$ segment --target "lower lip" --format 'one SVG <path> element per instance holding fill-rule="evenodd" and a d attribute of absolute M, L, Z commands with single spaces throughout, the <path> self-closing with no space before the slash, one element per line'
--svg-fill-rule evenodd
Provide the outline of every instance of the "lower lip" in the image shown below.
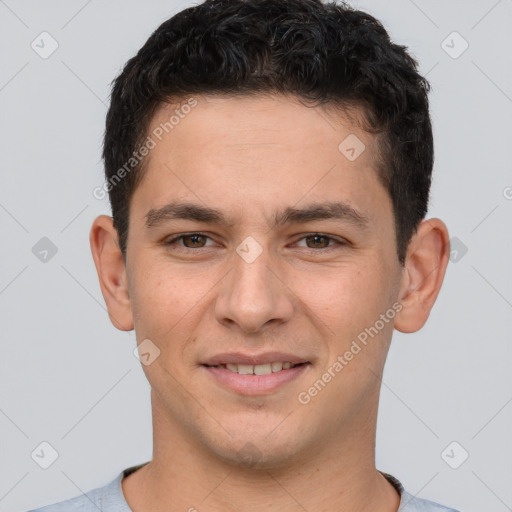
<path fill-rule="evenodd" d="M 250 395 L 255 395 L 269 393 L 275 391 L 281 386 L 294 380 L 306 370 L 310 365 L 310 363 L 306 363 L 295 367 L 264 375 L 245 375 L 234 372 L 224 368 L 203 366 L 218 382 L 226 387 L 241 394 Z"/>

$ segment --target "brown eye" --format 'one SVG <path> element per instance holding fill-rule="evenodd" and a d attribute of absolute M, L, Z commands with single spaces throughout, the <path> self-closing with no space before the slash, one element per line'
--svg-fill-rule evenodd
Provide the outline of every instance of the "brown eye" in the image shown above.
<path fill-rule="evenodd" d="M 185 235 L 181 237 L 183 241 L 185 247 L 192 248 L 199 248 L 204 247 L 207 237 L 203 235 L 197 234 L 193 234 L 191 235 Z M 190 240 L 190 244 L 186 242 Z"/>
<path fill-rule="evenodd" d="M 327 248 L 329 245 L 329 243 L 332 239 L 329 237 L 322 235 L 311 235 L 304 238 L 311 241 L 311 246 L 308 242 L 307 245 L 310 248 Z"/>
<path fill-rule="evenodd" d="M 166 246 L 171 247 L 177 250 L 190 249 L 196 249 L 205 248 L 211 246 L 212 244 L 207 245 L 208 240 L 212 241 L 207 235 L 200 233 L 191 233 L 177 236 L 168 241 L 164 242 Z"/>

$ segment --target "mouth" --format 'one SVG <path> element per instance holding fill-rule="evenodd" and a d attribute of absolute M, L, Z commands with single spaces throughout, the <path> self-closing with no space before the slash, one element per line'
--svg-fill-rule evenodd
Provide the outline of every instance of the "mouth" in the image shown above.
<path fill-rule="evenodd" d="M 267 395 L 283 387 L 296 379 L 308 370 L 312 363 L 309 361 L 290 354 L 276 353 L 268 353 L 257 356 L 249 356 L 241 354 L 220 354 L 208 360 L 201 365 L 216 384 L 235 393 L 245 395 Z"/>
<path fill-rule="evenodd" d="M 222 368 L 241 375 L 268 375 L 272 373 L 276 373 L 310 363 L 306 362 L 296 363 L 276 361 L 276 362 L 255 365 L 247 364 L 240 364 L 230 363 L 215 365 L 203 365 L 209 368 Z"/>

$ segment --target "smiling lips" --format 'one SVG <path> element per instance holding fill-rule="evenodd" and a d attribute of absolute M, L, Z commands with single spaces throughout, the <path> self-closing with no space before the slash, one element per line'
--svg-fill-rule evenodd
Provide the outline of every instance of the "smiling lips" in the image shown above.
<path fill-rule="evenodd" d="M 304 371 L 311 363 L 305 359 L 289 354 L 273 352 L 254 356 L 250 356 L 238 353 L 220 354 L 209 359 L 203 365 L 212 377 L 222 385 L 236 392 L 249 395 L 266 394 L 275 390 L 282 385 L 294 379 Z"/>
<path fill-rule="evenodd" d="M 289 362 L 274 362 L 270 363 L 254 365 L 248 364 L 238 364 L 230 363 L 213 366 L 219 368 L 225 368 L 230 371 L 244 375 L 266 375 L 278 372 L 292 368 L 302 363 L 293 364 Z"/>

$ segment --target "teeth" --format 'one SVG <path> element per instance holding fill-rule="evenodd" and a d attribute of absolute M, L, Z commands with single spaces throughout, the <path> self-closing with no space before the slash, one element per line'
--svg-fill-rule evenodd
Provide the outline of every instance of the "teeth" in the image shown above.
<path fill-rule="evenodd" d="M 254 372 L 254 366 L 252 365 L 239 364 L 238 367 L 238 373 L 241 374 L 253 374 Z"/>
<path fill-rule="evenodd" d="M 283 363 L 281 362 L 274 362 L 272 363 L 271 364 L 271 368 L 272 372 L 274 372 L 281 371 L 283 368 Z"/>
<path fill-rule="evenodd" d="M 278 372 L 284 369 L 289 369 L 297 365 L 293 365 L 289 362 L 273 362 L 269 363 L 257 365 L 237 364 L 228 363 L 224 365 L 218 365 L 218 366 L 243 375 L 269 375 L 267 374 Z"/>
<path fill-rule="evenodd" d="M 271 364 L 269 363 L 267 364 L 255 365 L 254 368 L 254 374 L 257 375 L 266 375 L 272 373 Z"/>

